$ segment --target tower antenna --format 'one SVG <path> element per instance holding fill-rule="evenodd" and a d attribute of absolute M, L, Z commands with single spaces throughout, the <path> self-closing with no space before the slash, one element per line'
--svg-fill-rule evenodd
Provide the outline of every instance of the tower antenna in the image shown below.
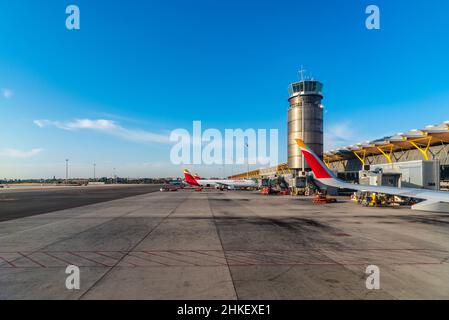
<path fill-rule="evenodd" d="M 305 80 L 304 75 L 305 71 L 307 71 L 303 68 L 302 64 L 301 67 L 299 71 L 300 77 L 301 77 L 301 81 Z"/>

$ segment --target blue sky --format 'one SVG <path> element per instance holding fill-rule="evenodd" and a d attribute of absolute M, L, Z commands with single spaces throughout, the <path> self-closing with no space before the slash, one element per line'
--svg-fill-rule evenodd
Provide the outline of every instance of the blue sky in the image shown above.
<path fill-rule="evenodd" d="M 12 1 L 0 0 L 0 177 L 61 177 L 65 175 L 65 159 L 70 158 L 72 176 L 86 177 L 92 175 L 92 163 L 96 161 L 98 176 L 110 176 L 115 166 L 119 175 L 135 177 L 179 175 L 181 168 L 170 164 L 169 155 L 171 146 L 162 138 L 175 128 L 191 128 L 193 120 L 201 120 L 205 128 L 279 128 L 279 160 L 286 159 L 286 133 L 287 85 L 298 79 L 298 70 L 302 64 L 310 75 L 324 83 L 325 107 L 326 149 L 354 143 L 449 120 L 449 2 L 444 0 L 414 1 L 316 1 L 239 1 L 235 0 L 147 1 L 134 0 L 128 1 L 82 0 Z M 81 31 L 68 31 L 65 27 L 65 9 L 68 4 L 77 4 L 81 11 Z M 381 30 L 367 30 L 365 8 L 370 4 L 379 5 L 381 12 Z M 223 168 L 191 167 L 207 175 L 223 175 Z M 245 168 L 224 168 L 225 174 Z"/>

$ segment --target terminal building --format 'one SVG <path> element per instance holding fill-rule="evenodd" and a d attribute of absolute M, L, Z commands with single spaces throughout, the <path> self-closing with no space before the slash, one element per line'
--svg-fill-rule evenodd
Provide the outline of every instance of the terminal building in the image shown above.
<path fill-rule="evenodd" d="M 287 162 L 274 167 L 258 169 L 228 177 L 234 179 L 254 178 L 258 179 L 282 177 L 289 181 L 295 178 L 307 175 L 310 170 L 294 140 L 300 137 L 319 156 L 323 159 L 324 163 L 342 179 L 351 182 L 437 189 L 449 187 L 449 121 L 436 125 L 430 125 L 420 129 L 415 129 L 405 133 L 400 133 L 375 140 L 359 143 L 323 153 L 323 108 L 321 102 L 323 98 L 322 90 L 324 86 L 319 81 L 311 80 L 302 80 L 289 85 L 289 106 L 287 119 L 288 133 L 288 147 Z"/>
<path fill-rule="evenodd" d="M 359 171 L 378 168 L 391 171 L 395 170 L 402 172 L 402 181 L 407 184 L 407 180 L 411 181 L 414 177 L 409 175 L 415 174 L 417 170 L 423 171 L 426 176 L 432 175 L 436 175 L 433 182 L 423 182 L 422 188 L 437 189 L 441 187 L 447 188 L 449 180 L 449 122 L 444 122 L 438 125 L 430 125 L 420 129 L 415 129 L 405 133 L 398 133 L 394 135 L 341 148 L 324 153 L 323 159 L 327 166 L 333 171 L 338 173 L 341 178 L 353 182 L 359 180 Z M 402 185 L 411 187 L 414 185 Z M 437 184 L 434 188 L 433 183 Z"/>

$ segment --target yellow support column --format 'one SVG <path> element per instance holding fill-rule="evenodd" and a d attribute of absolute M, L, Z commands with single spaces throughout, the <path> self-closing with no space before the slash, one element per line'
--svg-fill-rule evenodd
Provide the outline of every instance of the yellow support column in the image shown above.
<path fill-rule="evenodd" d="M 392 162 L 393 146 L 394 148 L 393 144 L 390 144 L 390 145 L 378 147 L 376 147 L 384 156 L 387 159 L 388 163 L 392 163 L 393 161 Z M 389 153 L 386 153 L 384 150 L 384 148 L 389 148 Z"/>
<path fill-rule="evenodd" d="M 422 153 L 425 159 L 425 160 L 429 160 L 429 156 L 428 153 L 432 139 L 432 136 L 429 136 L 429 137 L 417 139 L 412 140 L 408 141 L 409 143 Z M 416 142 L 420 141 L 424 141 L 422 140 L 426 141 L 427 139 L 427 144 L 425 148 L 422 147 Z"/>
<path fill-rule="evenodd" d="M 323 161 L 327 167 L 329 170 L 330 168 L 330 161 L 328 160 L 331 160 L 327 157 L 325 157 L 324 156 Z"/>
<path fill-rule="evenodd" d="M 360 152 L 362 152 L 362 156 L 361 156 L 357 153 L 361 151 L 353 151 L 353 152 L 357 158 L 361 161 L 362 165 L 365 166 L 366 160 L 366 150 L 364 149 Z"/>

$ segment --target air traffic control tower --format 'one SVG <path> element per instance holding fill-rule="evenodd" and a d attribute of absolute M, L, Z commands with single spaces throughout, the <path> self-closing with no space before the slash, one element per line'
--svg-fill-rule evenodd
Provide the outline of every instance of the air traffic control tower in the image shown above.
<path fill-rule="evenodd" d="M 323 155 L 323 108 L 321 102 L 323 98 L 322 92 L 323 84 L 314 80 L 302 80 L 298 82 L 292 83 L 289 87 L 289 100 L 288 121 L 288 167 L 296 172 L 297 175 L 303 175 L 311 169 L 304 160 L 300 150 L 297 145 L 295 139 L 301 138 L 321 159 Z"/>

